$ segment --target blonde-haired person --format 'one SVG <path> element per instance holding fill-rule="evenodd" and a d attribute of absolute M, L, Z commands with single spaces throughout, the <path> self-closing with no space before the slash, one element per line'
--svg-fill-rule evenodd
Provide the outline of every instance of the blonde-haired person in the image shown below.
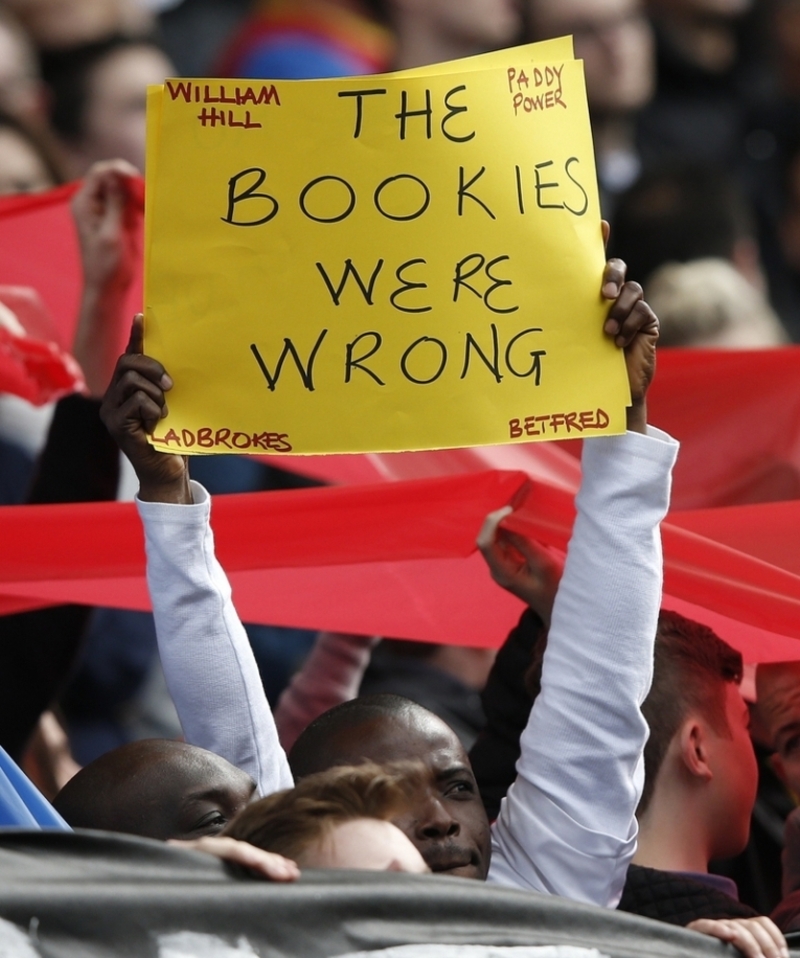
<path fill-rule="evenodd" d="M 293 788 L 274 793 L 247 806 L 225 831 L 224 835 L 292 860 L 301 868 L 346 868 L 423 873 L 430 871 L 418 850 L 393 821 L 412 814 L 419 791 L 427 788 L 424 767 L 412 762 L 381 765 L 373 763 L 336 767 L 305 777 Z"/>
<path fill-rule="evenodd" d="M 655 271 L 646 286 L 647 298 L 659 317 L 661 325 L 659 345 L 663 347 L 706 347 L 736 349 L 768 348 L 783 345 L 788 341 L 786 333 L 763 292 L 754 287 L 731 263 L 720 258 L 704 258 L 684 263 L 667 263 Z"/>

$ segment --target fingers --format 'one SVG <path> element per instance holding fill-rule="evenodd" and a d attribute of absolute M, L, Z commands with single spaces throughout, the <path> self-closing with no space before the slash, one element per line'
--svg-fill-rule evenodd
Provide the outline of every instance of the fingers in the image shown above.
<path fill-rule="evenodd" d="M 616 335 L 620 332 L 622 324 L 628 317 L 635 306 L 643 300 L 643 289 L 637 282 L 627 282 L 622 286 L 618 296 L 610 309 L 604 328 L 609 335 Z"/>
<path fill-rule="evenodd" d="M 619 295 L 610 309 L 603 329 L 607 334 L 615 337 L 616 344 L 621 347 L 627 347 L 640 332 L 645 331 L 657 334 L 658 328 L 658 320 L 650 306 L 644 301 L 642 287 L 636 282 L 625 282 Z"/>
<path fill-rule="evenodd" d="M 603 277 L 602 294 L 604 298 L 611 300 L 616 299 L 620 294 L 623 288 L 627 271 L 627 265 L 620 259 L 615 258 L 608 261 L 605 268 Z"/>
<path fill-rule="evenodd" d="M 766 915 L 749 920 L 749 929 L 760 945 L 762 954 L 767 958 L 785 958 L 788 954 L 788 947 L 784 936 L 773 922 Z"/>
<path fill-rule="evenodd" d="M 622 322 L 614 339 L 618 347 L 626 347 L 630 345 L 639 333 L 646 332 L 657 338 L 659 331 L 659 321 L 652 309 L 643 299 L 635 304 L 626 318 Z"/>
<path fill-rule="evenodd" d="M 172 381 L 166 374 L 162 365 L 153 358 L 129 351 L 118 360 L 111 386 L 106 395 L 101 411 L 102 419 L 115 437 L 120 430 L 127 433 L 141 426 L 148 433 L 152 433 L 159 420 L 165 417 L 168 411 L 164 391 L 172 387 Z M 130 347 L 134 349 L 141 346 L 133 332 Z"/>
<path fill-rule="evenodd" d="M 489 514 L 485 519 L 477 538 L 476 543 L 479 549 L 483 552 L 492 547 L 495 542 L 497 535 L 497 531 L 501 521 L 513 512 L 512 506 L 506 506 Z"/>
<path fill-rule="evenodd" d="M 204 852 L 224 861 L 241 866 L 272 881 L 289 882 L 297 880 L 301 873 L 295 862 L 277 854 L 265 851 L 247 843 L 223 836 L 206 836 L 189 842 L 170 840 L 169 844 Z"/>
<path fill-rule="evenodd" d="M 557 556 L 546 546 L 536 541 L 510 531 L 504 531 L 510 542 L 521 554 L 527 562 L 529 569 L 540 575 L 556 575 L 560 578 L 564 562 L 563 558 Z"/>
<path fill-rule="evenodd" d="M 785 939 L 778 929 L 770 919 L 762 916 L 750 919 L 702 919 L 691 923 L 687 927 L 692 930 L 718 938 L 735 946 L 748 958 L 787 958 L 789 952 Z"/>
<path fill-rule="evenodd" d="M 106 208 L 107 199 L 117 199 L 123 208 L 127 197 L 127 184 L 130 179 L 139 175 L 135 167 L 123 160 L 109 160 L 96 163 L 90 168 L 72 202 L 72 209 L 76 216 L 80 218 L 87 215 L 102 216 Z"/>
<path fill-rule="evenodd" d="M 115 392 L 119 403 L 124 402 L 137 391 L 141 391 L 150 398 L 161 408 L 165 403 L 164 391 L 171 387 L 172 382 L 166 374 L 161 364 L 150 357 L 139 355 L 126 355 L 118 361 L 114 382 Z"/>
<path fill-rule="evenodd" d="M 609 222 L 605 220 L 601 220 L 601 232 L 603 241 L 604 249 L 607 248 L 608 243 L 610 235 L 610 226 Z"/>

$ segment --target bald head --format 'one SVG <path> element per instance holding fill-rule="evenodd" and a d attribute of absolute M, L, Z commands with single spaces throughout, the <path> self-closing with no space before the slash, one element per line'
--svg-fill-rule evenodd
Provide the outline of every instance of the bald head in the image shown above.
<path fill-rule="evenodd" d="M 164 740 L 144 740 L 125 745 L 104 755 L 84 768 L 61 791 L 53 804 L 72 827 L 122 832 L 163 840 L 173 838 L 186 839 L 219 833 L 249 801 L 256 787 L 248 775 L 213 753 L 179 742 Z"/>

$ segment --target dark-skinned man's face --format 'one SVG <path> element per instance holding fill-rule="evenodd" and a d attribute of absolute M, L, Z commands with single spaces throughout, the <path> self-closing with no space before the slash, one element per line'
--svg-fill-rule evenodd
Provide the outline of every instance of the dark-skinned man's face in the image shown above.
<path fill-rule="evenodd" d="M 128 833 L 161 840 L 174 839 L 191 839 L 218 834 L 250 802 L 256 786 L 249 776 L 217 755 L 182 743 L 156 740 L 146 740 L 125 745 L 108 753 L 82 770 L 65 787 L 55 801 L 56 807 L 72 826 Z"/>
<path fill-rule="evenodd" d="M 392 820 L 418 849 L 433 873 L 484 880 L 487 876 L 490 858 L 490 831 L 488 821 L 467 754 L 454 732 L 441 720 L 423 710 L 414 710 L 371 720 L 340 735 L 330 746 L 336 764 L 356 764 L 365 760 L 381 763 L 404 761 L 422 762 L 428 773 L 425 785 L 414 799 L 412 811 Z"/>

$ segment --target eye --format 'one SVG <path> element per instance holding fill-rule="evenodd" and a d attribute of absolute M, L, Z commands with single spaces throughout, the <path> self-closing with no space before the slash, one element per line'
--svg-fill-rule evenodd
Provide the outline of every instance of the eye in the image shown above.
<path fill-rule="evenodd" d="M 204 816 L 195 824 L 191 831 L 209 835 L 217 834 L 228 824 L 228 820 L 218 811 L 214 811 Z"/>
<path fill-rule="evenodd" d="M 791 755 L 795 753 L 800 745 L 800 734 L 795 734 L 786 739 L 782 744 L 780 751 L 782 755 Z"/>
<path fill-rule="evenodd" d="M 473 796 L 476 790 L 474 783 L 467 780 L 457 780 L 448 784 L 445 790 L 446 797 L 461 798 L 465 798 Z"/>

